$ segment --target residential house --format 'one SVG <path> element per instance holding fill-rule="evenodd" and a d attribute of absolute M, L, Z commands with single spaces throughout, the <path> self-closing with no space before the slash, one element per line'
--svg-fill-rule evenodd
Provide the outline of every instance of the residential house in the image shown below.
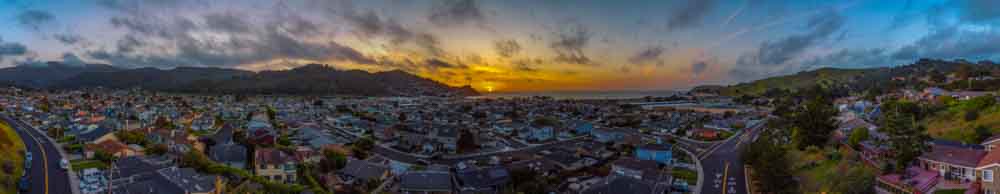
<path fill-rule="evenodd" d="M 665 193 L 670 187 L 668 183 L 659 183 L 621 176 L 608 176 L 602 181 L 585 189 L 582 193 L 585 194 L 620 194 L 624 193 L 635 194 L 660 194 Z"/>
<path fill-rule="evenodd" d="M 542 142 L 543 141 L 547 141 L 553 138 L 555 133 L 554 134 L 554 130 L 552 126 L 533 126 L 529 128 L 529 133 L 530 131 L 528 138 L 530 140 Z"/>
<path fill-rule="evenodd" d="M 260 120 L 255 120 L 250 121 L 247 125 L 247 138 L 251 143 L 256 144 L 272 145 L 276 143 L 279 136 L 277 132 L 270 123 Z"/>
<path fill-rule="evenodd" d="M 230 143 L 226 143 L 213 146 L 210 148 L 209 157 L 212 160 L 227 166 L 240 169 L 245 169 L 247 164 L 247 157 L 248 149 L 242 145 L 238 144 Z"/>
<path fill-rule="evenodd" d="M 594 128 L 593 124 L 589 122 L 581 120 L 575 120 L 570 123 L 570 127 L 574 133 L 579 134 L 591 134 L 591 132 Z"/>
<path fill-rule="evenodd" d="M 977 145 L 964 145 L 960 143 L 940 140 L 935 140 L 931 147 L 931 151 L 926 152 L 919 157 L 919 166 L 925 170 L 938 172 L 940 176 L 946 180 L 956 180 L 966 182 L 970 182 L 976 180 L 976 168 L 981 159 L 986 155 L 986 151 Z"/>
<path fill-rule="evenodd" d="M 111 194 L 148 194 L 171 193 L 198 194 L 217 194 L 224 188 L 221 177 L 212 175 L 206 175 L 199 173 L 192 168 L 184 168 L 170 167 L 154 171 L 156 174 L 151 174 L 141 179 L 126 184 L 116 185 L 112 190 Z"/>
<path fill-rule="evenodd" d="M 993 194 L 1000 193 L 1000 175 L 996 175 L 1000 172 L 1000 151 L 994 151 L 990 150 L 978 163 L 976 169 L 978 178 L 981 182 L 979 189 L 984 193 L 989 194 Z"/>
<path fill-rule="evenodd" d="M 297 174 L 296 163 L 293 156 L 276 149 L 266 148 L 260 148 L 255 151 L 254 158 L 254 174 L 265 178 L 272 181 L 286 183 L 295 183 Z"/>
<path fill-rule="evenodd" d="M 85 147 L 85 154 L 86 158 L 94 158 L 96 153 L 99 152 L 110 154 L 116 157 L 124 157 L 142 155 L 142 149 L 127 145 L 115 139 L 108 139 L 92 144 L 87 144 Z"/>
<path fill-rule="evenodd" d="M 350 159 L 344 168 L 339 171 L 339 174 L 342 174 L 346 183 L 351 184 L 358 184 L 362 185 L 365 183 L 372 181 L 382 181 L 390 176 L 390 167 L 362 160 Z"/>
<path fill-rule="evenodd" d="M 910 167 L 902 174 L 895 173 L 891 174 L 881 175 L 876 178 L 876 186 L 875 184 L 876 193 L 912 194 L 930 194 L 934 192 L 939 181 L 939 175 L 937 172 L 929 171 L 914 167 Z"/>
<path fill-rule="evenodd" d="M 592 130 L 592 136 L 594 136 L 595 141 L 597 141 L 603 143 L 613 142 L 620 141 L 624 138 L 625 134 L 626 133 L 619 129 L 605 128 L 596 128 Z"/>
<path fill-rule="evenodd" d="M 643 179 L 647 171 L 654 171 L 658 170 L 658 166 L 656 162 L 648 160 L 639 160 L 631 158 L 622 158 L 613 162 L 612 165 L 611 174 L 618 176 L 631 177 L 637 179 Z"/>
<path fill-rule="evenodd" d="M 456 185 L 460 193 L 500 193 L 507 185 L 511 180 L 510 174 L 508 170 L 501 166 L 492 166 L 494 167 L 478 168 L 473 168 L 457 171 L 455 175 Z"/>
<path fill-rule="evenodd" d="M 564 170 L 571 171 L 594 165 L 597 163 L 597 160 L 591 158 L 581 157 L 573 153 L 568 152 L 563 150 L 555 149 L 557 150 L 551 150 L 543 151 L 542 154 L 544 154 L 543 158 L 550 161 L 558 166 Z"/>
<path fill-rule="evenodd" d="M 419 172 L 408 172 L 399 176 L 399 188 L 400 192 L 405 194 L 428 193 L 455 193 L 454 182 L 452 181 L 452 177 L 450 173 L 446 171 L 421 171 Z"/>
<path fill-rule="evenodd" d="M 640 160 L 650 160 L 655 161 L 660 164 L 667 165 L 672 164 L 672 145 L 668 144 L 647 144 L 639 146 L 635 149 L 635 157 Z"/>

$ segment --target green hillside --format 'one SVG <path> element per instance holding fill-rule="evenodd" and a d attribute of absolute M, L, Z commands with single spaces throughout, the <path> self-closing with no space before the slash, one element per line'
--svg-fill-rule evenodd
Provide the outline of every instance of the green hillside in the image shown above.
<path fill-rule="evenodd" d="M 718 93 L 729 96 L 736 96 L 746 94 L 755 95 L 759 95 L 772 88 L 795 90 L 812 86 L 818 83 L 827 85 L 834 84 L 844 83 L 856 80 L 872 70 L 868 69 L 849 69 L 824 68 L 815 70 L 797 73 L 797 74 L 767 78 L 746 83 L 742 83 L 723 88 Z"/>
<path fill-rule="evenodd" d="M 24 158 L 21 153 L 25 148 L 25 145 L 16 132 L 4 122 L 0 122 L 0 156 L 5 156 L 0 158 L 0 194 L 12 194 L 17 193 L 16 185 L 23 171 Z"/>

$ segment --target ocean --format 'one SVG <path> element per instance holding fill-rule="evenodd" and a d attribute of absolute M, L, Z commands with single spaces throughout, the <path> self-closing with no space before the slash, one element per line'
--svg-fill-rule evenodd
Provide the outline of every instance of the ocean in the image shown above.
<path fill-rule="evenodd" d="M 681 93 L 681 92 L 670 90 L 658 90 L 656 91 L 562 91 L 540 92 L 514 92 L 492 93 L 482 93 L 482 96 L 472 97 L 475 98 L 508 98 L 523 97 L 544 96 L 551 97 L 555 99 L 589 99 L 587 100 L 596 99 L 631 99 L 642 98 L 647 96 L 658 97 L 666 97 Z"/>

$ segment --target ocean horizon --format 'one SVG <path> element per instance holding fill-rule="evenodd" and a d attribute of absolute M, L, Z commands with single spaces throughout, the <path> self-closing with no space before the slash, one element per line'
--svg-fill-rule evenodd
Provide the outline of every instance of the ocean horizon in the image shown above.
<path fill-rule="evenodd" d="M 551 97 L 555 99 L 586 99 L 590 100 L 597 99 L 630 99 L 643 98 L 647 96 L 658 97 L 666 97 L 682 93 L 682 91 L 670 90 L 631 91 L 625 90 L 627 91 L 549 91 L 527 92 L 501 92 L 483 93 L 479 96 L 473 97 L 474 98 L 487 98 L 492 99 L 542 96 Z"/>

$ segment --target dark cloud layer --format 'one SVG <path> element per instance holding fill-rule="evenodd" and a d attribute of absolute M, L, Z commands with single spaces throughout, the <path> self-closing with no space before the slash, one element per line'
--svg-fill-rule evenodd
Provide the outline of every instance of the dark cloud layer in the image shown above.
<path fill-rule="evenodd" d="M 74 45 L 78 43 L 80 43 L 85 40 L 82 36 L 75 34 L 64 33 L 60 34 L 54 34 L 53 37 L 56 40 L 64 44 L 69 45 Z"/>
<path fill-rule="evenodd" d="M 812 68 L 825 67 L 859 68 L 873 67 L 891 65 L 896 61 L 891 58 L 887 49 L 883 48 L 873 48 L 871 49 L 844 49 L 827 55 L 816 57 L 805 62 L 804 65 Z"/>
<path fill-rule="evenodd" d="M 4 42 L 3 39 L 0 39 L 0 61 L 2 61 L 5 57 L 10 56 L 21 56 L 27 54 L 28 50 L 26 46 L 22 44 L 13 42 Z"/>
<path fill-rule="evenodd" d="M 45 24 L 54 20 L 54 16 L 50 13 L 46 11 L 40 10 L 27 10 L 22 12 L 15 17 L 18 23 L 30 29 L 37 31 Z"/>
<path fill-rule="evenodd" d="M 730 74 L 738 79 L 746 79 L 759 77 L 774 74 L 789 73 L 802 70 L 801 66 L 797 67 L 787 67 L 786 63 L 793 59 L 802 55 L 806 50 L 811 48 L 829 38 L 843 27 L 845 21 L 844 17 L 832 11 L 826 13 L 814 16 L 807 21 L 808 33 L 793 35 L 774 41 L 764 41 L 756 50 L 741 55 L 738 59 Z"/>
<path fill-rule="evenodd" d="M 567 63 L 586 65 L 591 65 L 592 63 L 591 59 L 584 54 L 584 50 L 588 44 L 592 36 L 586 27 L 581 24 L 575 24 L 577 25 L 572 25 L 561 32 L 555 33 L 556 37 L 554 41 L 550 43 L 550 48 L 552 48 L 556 55 L 555 61 Z"/>
<path fill-rule="evenodd" d="M 677 30 L 685 28 L 692 27 L 699 25 L 703 18 L 710 13 L 715 6 L 717 0 L 695 0 L 693 1 L 689 1 L 683 6 L 677 7 L 680 9 L 674 9 L 674 13 L 672 15 L 667 21 L 667 26 L 668 30 Z"/>
<path fill-rule="evenodd" d="M 146 15 L 126 12 L 109 20 L 114 27 L 126 30 L 128 34 L 119 39 L 115 50 L 101 49 L 88 51 L 87 56 L 121 66 L 142 66 L 165 67 L 188 66 L 213 66 L 230 67 L 247 64 L 290 59 L 319 61 L 330 60 L 339 60 L 367 64 L 375 63 L 375 61 L 352 48 L 330 41 L 311 41 L 302 38 L 316 35 L 321 30 L 315 23 L 276 6 L 274 21 L 252 24 L 244 19 L 240 13 L 227 12 L 207 13 L 200 18 L 201 23 L 185 17 L 150 17 Z M 199 31 L 214 31 L 231 35 L 225 38 L 206 39 L 195 35 Z M 141 50 L 174 50 L 177 52 L 137 52 Z"/>
<path fill-rule="evenodd" d="M 661 46 L 654 46 L 642 50 L 638 52 L 628 59 L 629 62 L 633 64 L 641 64 L 653 62 L 657 62 L 661 61 L 659 57 L 667 50 Z"/>
<path fill-rule="evenodd" d="M 1000 1 L 994 0 L 963 0 L 958 2 L 963 10 L 961 13 L 961 19 L 972 22 L 988 22 L 995 21 L 1000 18 L 1000 10 L 997 9 L 1000 8 Z"/>
<path fill-rule="evenodd" d="M 937 30 L 925 36 L 911 44 L 903 47 L 892 54 L 892 58 L 902 60 L 914 60 L 918 58 L 943 58 L 947 59 L 956 58 L 984 58 L 993 57 L 1000 53 L 1000 36 L 1000 32 L 996 31 L 977 31 L 963 30 L 956 27 L 950 27 Z"/>
<path fill-rule="evenodd" d="M 428 19 L 436 25 L 443 26 L 463 25 L 473 23 L 478 23 L 484 21 L 484 15 L 480 8 L 478 3 L 474 0 L 440 0 L 432 9 Z"/>
<path fill-rule="evenodd" d="M 339 11 L 339 15 L 354 27 L 356 33 L 366 39 L 371 38 L 384 37 L 390 40 L 391 43 L 398 46 L 410 43 L 414 45 L 431 56 L 439 56 L 443 55 L 443 51 L 439 46 L 440 43 L 437 37 L 430 33 L 414 31 L 404 26 L 392 19 L 384 19 L 374 12 L 370 11 L 359 12 L 352 9 Z"/>
<path fill-rule="evenodd" d="M 521 48 L 521 46 L 516 40 L 510 39 L 506 39 L 508 40 L 498 40 L 494 42 L 494 48 L 497 54 L 503 57 L 508 57 L 506 58 L 512 57 L 516 55 L 520 52 Z"/>
<path fill-rule="evenodd" d="M 227 12 L 225 13 L 210 13 L 203 16 L 205 22 L 207 26 L 212 29 L 223 32 L 242 33 L 249 32 L 251 29 L 251 25 L 246 21 L 241 18 L 244 17 L 231 12 Z"/>

